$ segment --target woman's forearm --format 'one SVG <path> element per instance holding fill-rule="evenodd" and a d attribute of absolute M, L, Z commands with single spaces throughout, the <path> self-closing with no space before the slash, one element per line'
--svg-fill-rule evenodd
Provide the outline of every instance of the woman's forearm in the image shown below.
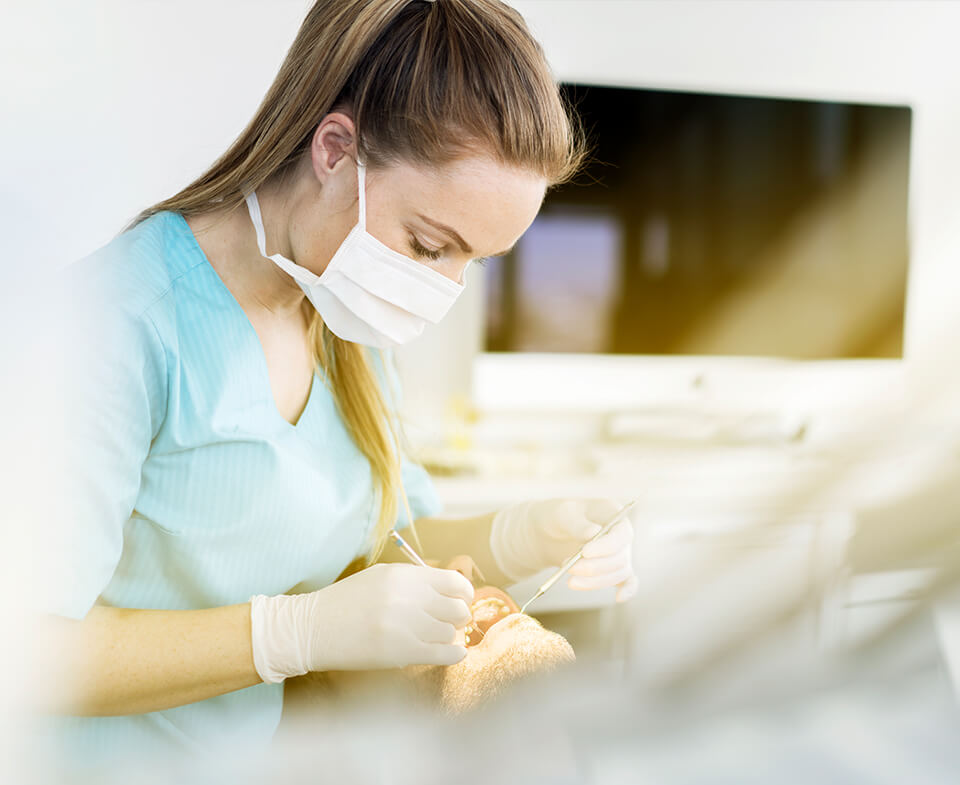
<path fill-rule="evenodd" d="M 190 703 L 260 683 L 252 655 L 249 603 L 202 610 L 179 611 L 126 609 L 95 606 L 82 622 L 55 616 L 44 617 L 46 648 L 54 656 L 45 671 L 54 675 L 41 700 L 48 711 L 60 714 L 103 716 L 151 712 Z"/>
<path fill-rule="evenodd" d="M 482 573 L 487 584 L 503 587 L 514 582 L 500 571 L 493 557 L 489 544 L 491 527 L 495 512 L 484 515 L 461 519 L 421 518 L 416 521 L 415 528 L 422 546 L 424 558 L 437 560 L 442 563 L 457 555 L 466 554 L 472 558 Z M 391 560 L 405 560 L 401 553 L 391 545 Z M 415 543 L 411 535 L 411 544 Z"/>

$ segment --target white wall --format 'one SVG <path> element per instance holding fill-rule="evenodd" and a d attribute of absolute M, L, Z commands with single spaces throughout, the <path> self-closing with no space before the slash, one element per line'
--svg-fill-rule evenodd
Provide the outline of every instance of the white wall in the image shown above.
<path fill-rule="evenodd" d="M 304 0 L 270 3 L 236 0 L 211 2 L 94 0 L 81 3 L 19 3 L 3 24 L 7 40 L 2 49 L 6 111 L 0 165 L 4 174 L 0 205 L 12 258 L 5 260 L 11 267 L 66 264 L 107 242 L 141 208 L 180 189 L 222 153 L 247 122 L 275 74 L 309 4 Z"/>

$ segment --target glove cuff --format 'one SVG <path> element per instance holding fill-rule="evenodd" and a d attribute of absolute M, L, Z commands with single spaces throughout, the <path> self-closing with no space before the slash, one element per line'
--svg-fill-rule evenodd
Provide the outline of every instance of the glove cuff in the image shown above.
<path fill-rule="evenodd" d="M 280 683 L 286 678 L 306 674 L 308 670 L 304 663 L 304 646 L 305 636 L 300 633 L 300 604 L 305 595 L 280 595 L 274 596 L 256 595 L 250 598 L 251 612 L 251 639 L 254 663 L 258 674 L 265 683 Z"/>
<path fill-rule="evenodd" d="M 541 568 L 536 562 L 536 554 L 530 530 L 529 502 L 509 506 L 499 511 L 494 517 L 489 541 L 490 549 L 497 566 L 502 573 L 515 582 L 522 580 L 538 572 Z"/>

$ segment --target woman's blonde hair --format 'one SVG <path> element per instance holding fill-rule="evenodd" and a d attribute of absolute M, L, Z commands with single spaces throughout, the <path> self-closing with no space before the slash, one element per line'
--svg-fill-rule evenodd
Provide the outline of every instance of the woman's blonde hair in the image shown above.
<path fill-rule="evenodd" d="M 319 0 L 311 7 L 275 79 L 251 121 L 227 151 L 204 174 L 175 195 L 140 212 L 128 229 L 155 213 L 172 210 L 188 217 L 215 210 L 228 212 L 244 204 L 245 194 L 289 173 L 309 151 L 317 124 L 335 108 L 353 115 L 358 155 L 371 169 L 400 161 L 437 167 L 470 153 L 485 153 L 508 165 L 537 173 L 551 186 L 567 181 L 580 168 L 585 154 L 582 130 L 560 94 L 541 49 L 518 12 L 499 0 Z M 394 413 L 389 409 L 367 349 L 334 336 L 314 311 L 309 333 L 312 346 L 351 438 L 369 461 L 380 513 L 367 563 L 376 560 L 397 517 L 401 487 L 400 448 L 394 434 Z"/>

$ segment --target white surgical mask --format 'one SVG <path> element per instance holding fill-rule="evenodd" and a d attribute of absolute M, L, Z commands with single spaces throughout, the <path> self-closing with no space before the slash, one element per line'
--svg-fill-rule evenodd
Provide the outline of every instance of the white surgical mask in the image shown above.
<path fill-rule="evenodd" d="M 320 276 L 279 254 L 267 255 L 262 217 L 255 191 L 246 196 L 246 203 L 256 232 L 259 251 L 295 279 L 330 330 L 344 340 L 380 348 L 406 343 L 421 334 L 427 322 L 436 323 L 446 314 L 464 287 L 431 268 L 389 248 L 366 231 L 365 166 L 358 161 L 359 202 L 359 220 L 344 240 Z"/>

